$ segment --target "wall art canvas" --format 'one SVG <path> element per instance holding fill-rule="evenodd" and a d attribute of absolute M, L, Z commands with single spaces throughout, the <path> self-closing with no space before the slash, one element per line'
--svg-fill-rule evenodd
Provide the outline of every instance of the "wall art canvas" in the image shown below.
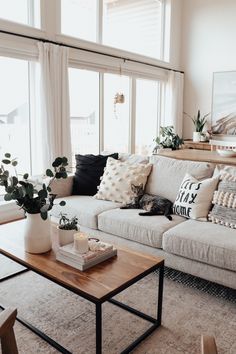
<path fill-rule="evenodd" d="M 236 71 L 229 71 L 225 72 L 217 72 L 213 73 L 213 82 L 212 105 L 212 133 L 215 134 L 232 135 L 236 135 Z"/>

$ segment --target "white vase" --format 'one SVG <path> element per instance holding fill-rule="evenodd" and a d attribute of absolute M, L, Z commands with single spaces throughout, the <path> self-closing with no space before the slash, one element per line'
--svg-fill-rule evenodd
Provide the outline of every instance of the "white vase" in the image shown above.
<path fill-rule="evenodd" d="M 201 133 L 199 132 L 193 132 L 193 142 L 200 142 L 201 137 Z"/>
<path fill-rule="evenodd" d="M 50 221 L 48 218 L 45 220 L 42 219 L 40 213 L 34 214 L 28 214 L 27 212 L 27 218 L 26 218 L 24 238 L 25 251 L 29 253 L 38 254 L 47 252 L 52 249 L 51 248 L 51 240 L 50 225 Z"/>
<path fill-rule="evenodd" d="M 58 242 L 60 246 L 64 246 L 65 245 L 73 242 L 74 240 L 74 234 L 79 231 L 73 230 L 64 230 L 59 228 L 59 226 L 57 226 L 58 234 Z"/>

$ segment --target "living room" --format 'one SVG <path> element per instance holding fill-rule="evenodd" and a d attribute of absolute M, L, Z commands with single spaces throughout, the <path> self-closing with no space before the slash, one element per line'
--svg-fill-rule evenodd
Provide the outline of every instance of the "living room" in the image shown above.
<path fill-rule="evenodd" d="M 0 312 L 0 350 L 3 354 L 104 353 L 195 354 L 236 353 L 236 211 L 235 109 L 236 95 L 235 0 L 0 0 L 0 75 L 1 79 L 0 126 Z"/>

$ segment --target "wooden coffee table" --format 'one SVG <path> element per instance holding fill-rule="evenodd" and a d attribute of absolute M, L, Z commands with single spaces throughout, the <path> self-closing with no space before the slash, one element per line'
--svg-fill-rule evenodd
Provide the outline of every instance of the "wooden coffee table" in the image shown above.
<path fill-rule="evenodd" d="M 118 255 L 93 267 L 86 271 L 82 272 L 64 264 L 56 260 L 55 254 L 56 250 L 56 246 L 54 246 L 52 251 L 38 255 L 29 254 L 24 251 L 24 242 L 23 238 L 25 219 L 0 226 L 0 253 L 16 262 L 61 286 L 86 299 L 95 304 L 96 310 L 96 354 L 102 353 L 102 304 L 107 301 L 128 311 L 135 315 L 152 323 L 151 327 L 121 352 L 128 353 L 133 349 L 156 329 L 161 325 L 164 269 L 164 259 L 131 251 L 126 249 L 118 249 Z M 154 318 L 113 299 L 114 296 L 154 271 L 159 269 L 159 281 L 157 305 L 157 317 Z M 22 318 L 18 317 L 19 321 L 28 328 L 45 340 L 60 352 L 65 354 L 69 354 L 70 352 L 45 334 Z M 0 307 L 4 310 L 4 305 Z"/>

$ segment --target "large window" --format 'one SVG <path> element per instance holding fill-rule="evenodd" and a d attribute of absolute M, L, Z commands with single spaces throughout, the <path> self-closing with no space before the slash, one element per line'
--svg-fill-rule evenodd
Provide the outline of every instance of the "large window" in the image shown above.
<path fill-rule="evenodd" d="M 159 106 L 159 84 L 157 81 L 145 80 L 138 79 L 136 82 L 136 121 L 135 128 L 136 126 L 135 137 L 135 153 L 142 154 L 146 155 L 151 153 L 153 148 L 153 139 L 156 138 L 159 120 L 158 121 Z"/>
<path fill-rule="evenodd" d="M 34 119 L 31 119 L 31 113 L 33 109 L 35 78 L 32 81 L 32 75 L 35 71 L 37 64 L 22 60 L 4 57 L 0 57 L 0 74 L 2 85 L 0 85 L 0 157 L 3 157 L 4 153 L 9 152 L 18 159 L 18 164 L 17 169 L 18 173 L 23 173 L 28 172 L 32 174 L 39 173 L 40 169 L 38 166 L 40 162 L 40 153 L 36 154 L 34 150 L 35 136 L 40 134 L 38 131 L 34 133 L 35 129 L 35 123 Z M 37 159 L 32 160 L 32 156 L 34 156 L 37 155 Z M 14 82 L 8 78 L 14 77 Z"/>
<path fill-rule="evenodd" d="M 0 0 L 0 18 L 11 21 L 16 22 L 38 28 L 40 27 L 40 0 Z"/>
<path fill-rule="evenodd" d="M 163 38 L 165 23 L 164 18 L 165 0 L 61 0 L 61 32 L 67 35 L 104 44 L 117 48 L 159 59 L 163 59 Z"/>
<path fill-rule="evenodd" d="M 130 100 L 129 96 L 130 84 L 129 86 L 130 79 L 126 76 L 122 76 L 109 74 L 105 74 L 104 77 L 104 149 L 112 152 L 116 151 L 121 152 L 128 152 L 129 148 L 129 135 L 130 113 Z M 124 102 L 115 104 L 115 98 L 116 94 L 124 96 Z"/>
<path fill-rule="evenodd" d="M 71 131 L 73 163 L 74 163 L 74 155 L 79 153 L 84 154 L 88 153 L 95 154 L 99 153 L 99 73 L 85 70 L 70 68 L 69 73 L 70 106 Z"/>
<path fill-rule="evenodd" d="M 91 41 L 96 41 L 97 37 L 97 0 L 61 0 L 61 29 L 62 33 L 68 35 Z"/>
<path fill-rule="evenodd" d="M 154 0 L 103 0 L 104 5 L 103 28 L 103 43 L 111 46 L 156 58 L 161 58 L 162 30 L 162 1 Z"/>

